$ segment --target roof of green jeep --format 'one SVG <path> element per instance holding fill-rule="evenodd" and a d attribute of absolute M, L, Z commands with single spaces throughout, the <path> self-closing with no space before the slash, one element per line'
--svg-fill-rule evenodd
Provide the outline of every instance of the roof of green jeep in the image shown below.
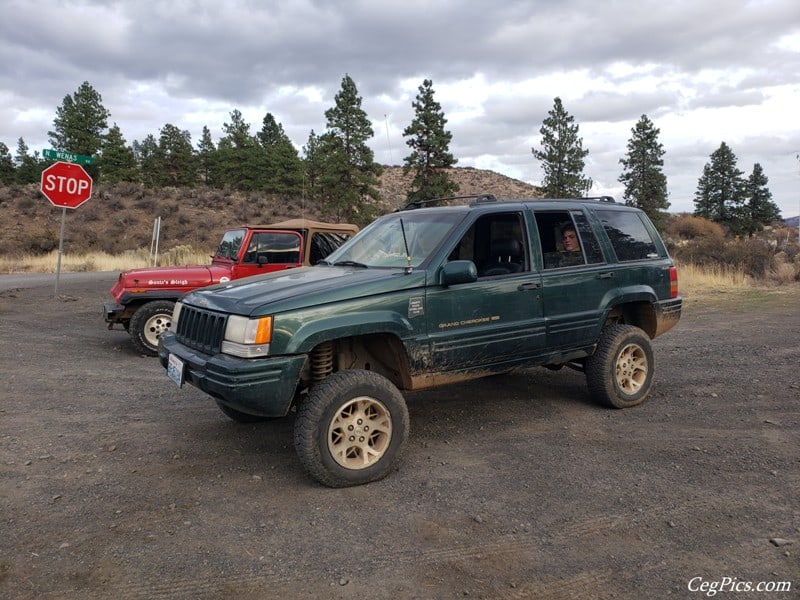
<path fill-rule="evenodd" d="M 468 196 L 477 199 L 473 202 L 464 204 L 463 199 L 468 197 L 459 197 L 436 199 L 414 203 L 410 203 L 400 211 L 439 210 L 444 211 L 465 212 L 481 209 L 490 211 L 497 208 L 521 208 L 525 206 L 533 208 L 564 208 L 564 205 L 583 206 L 598 208 L 612 208 L 621 210 L 638 211 L 639 209 L 615 202 L 613 198 L 609 196 L 577 198 L 539 198 L 497 199 L 488 193 L 480 196 Z"/>

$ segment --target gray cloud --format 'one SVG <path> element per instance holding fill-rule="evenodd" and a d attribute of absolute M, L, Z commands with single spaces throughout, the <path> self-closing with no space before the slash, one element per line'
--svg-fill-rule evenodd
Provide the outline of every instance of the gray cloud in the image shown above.
<path fill-rule="evenodd" d="M 345 72 L 353 77 L 375 126 L 374 150 L 379 161 L 400 163 L 408 150 L 400 133 L 412 117 L 410 103 L 422 78 L 432 78 L 436 92 L 480 75 L 490 92 L 470 118 L 457 114 L 459 98 L 441 102 L 453 134 L 452 151 L 463 165 L 491 162 L 501 172 L 533 181 L 541 177 L 529 149 L 538 142 L 540 126 L 557 95 L 576 119 L 590 153 L 586 174 L 605 187 L 618 188 L 619 164 L 634 122 L 645 113 L 662 129 L 666 150 L 665 171 L 675 195 L 690 199 L 703 166 L 722 139 L 730 140 L 745 172 L 757 158 L 768 174 L 775 198 L 787 214 L 796 214 L 798 187 L 794 150 L 800 151 L 800 135 L 794 114 L 785 114 L 785 129 L 757 136 L 742 123 L 715 124 L 705 119 L 688 132 L 675 129 L 695 111 L 773 111 L 800 104 L 800 5 L 796 0 L 612 1 L 599 4 L 588 0 L 524 0 L 455 2 L 340 0 L 303 0 L 283 3 L 250 1 L 74 0 L 0 0 L 0 56 L 0 139 L 13 149 L 20 136 L 33 148 L 45 147 L 56 107 L 86 79 L 100 94 L 129 143 L 172 122 L 198 139 L 204 123 L 216 138 L 234 107 L 252 114 L 251 130 L 259 130 L 264 113 L 273 113 L 299 148 L 306 142 L 310 130 L 324 131 L 324 111 L 331 106 Z M 298 91 L 315 90 L 316 99 Z M 791 99 L 778 104 L 779 94 Z M 679 209 L 692 210 L 690 201 Z"/>

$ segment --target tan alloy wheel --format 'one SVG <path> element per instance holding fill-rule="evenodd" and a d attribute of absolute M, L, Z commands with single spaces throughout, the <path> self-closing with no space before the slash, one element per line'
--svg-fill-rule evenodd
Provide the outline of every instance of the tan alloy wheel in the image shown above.
<path fill-rule="evenodd" d="M 144 337 L 149 344 L 155 348 L 158 348 L 158 338 L 171 327 L 171 320 L 172 314 L 157 314 L 152 317 L 146 322 L 144 330 Z"/>
<path fill-rule="evenodd" d="M 364 469 L 379 461 L 389 446 L 392 436 L 392 424 L 389 412 L 381 402 L 366 396 L 360 396 L 344 404 L 331 422 L 328 433 L 328 448 L 335 461 L 340 465 L 349 469 Z"/>
<path fill-rule="evenodd" d="M 636 344 L 629 344 L 620 351 L 616 364 L 616 377 L 619 388 L 625 393 L 631 395 L 635 394 L 647 380 L 648 363 L 646 354 L 642 348 Z"/>

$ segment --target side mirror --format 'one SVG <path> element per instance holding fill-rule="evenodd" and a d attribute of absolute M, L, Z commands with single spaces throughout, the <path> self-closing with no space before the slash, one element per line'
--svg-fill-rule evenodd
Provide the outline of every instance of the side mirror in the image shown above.
<path fill-rule="evenodd" d="M 443 285 L 447 287 L 454 284 L 469 283 L 477 281 L 477 269 L 474 263 L 468 260 L 455 260 L 445 264 L 442 270 L 441 280 Z"/>

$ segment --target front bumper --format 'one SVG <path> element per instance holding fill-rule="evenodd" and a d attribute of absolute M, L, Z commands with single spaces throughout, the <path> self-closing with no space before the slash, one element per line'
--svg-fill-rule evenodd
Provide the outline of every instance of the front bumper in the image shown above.
<path fill-rule="evenodd" d="M 282 417 L 289 413 L 307 355 L 282 356 L 259 359 L 243 359 L 223 354 L 208 355 L 197 352 L 180 344 L 173 333 L 167 332 L 159 337 L 159 361 L 166 370 L 169 354 L 174 354 L 185 363 L 184 380 L 239 412 L 266 417 Z"/>

